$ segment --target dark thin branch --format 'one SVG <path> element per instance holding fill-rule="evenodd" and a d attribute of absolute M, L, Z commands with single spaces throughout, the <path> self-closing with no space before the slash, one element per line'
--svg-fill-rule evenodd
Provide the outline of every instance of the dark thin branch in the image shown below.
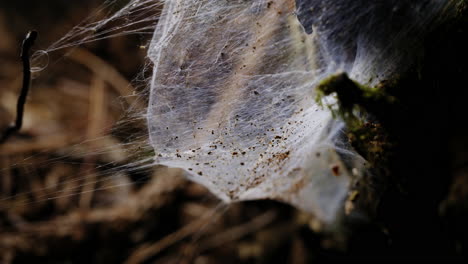
<path fill-rule="evenodd" d="M 18 132 L 21 128 L 23 123 L 24 109 L 28 93 L 30 88 L 31 78 L 30 52 L 30 50 L 34 43 L 37 38 L 38 34 L 36 31 L 30 31 L 26 36 L 22 44 L 21 54 L 21 58 L 23 65 L 23 82 L 21 92 L 17 102 L 16 119 L 14 123 L 12 124 L 5 130 L 0 139 L 0 144 L 1 144 L 8 140 L 9 137 Z"/>

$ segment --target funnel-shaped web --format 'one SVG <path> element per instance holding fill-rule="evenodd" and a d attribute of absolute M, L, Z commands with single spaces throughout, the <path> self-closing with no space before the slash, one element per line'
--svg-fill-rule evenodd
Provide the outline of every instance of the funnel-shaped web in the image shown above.
<path fill-rule="evenodd" d="M 347 195 L 352 178 L 360 175 L 365 161 L 342 141 L 342 122 L 333 120 L 329 110 L 321 108 L 315 101 L 317 83 L 329 74 L 346 70 L 354 79 L 371 85 L 391 76 L 409 55 L 398 50 L 402 45 L 409 50 L 418 42 L 416 37 L 408 38 L 426 24 L 448 1 L 426 4 L 420 1 L 413 6 L 409 5 L 400 7 L 396 1 L 365 1 L 223 0 L 166 0 L 148 55 L 154 63 L 154 69 L 148 113 L 148 123 L 151 141 L 156 153 L 156 163 L 184 169 L 191 179 L 204 185 L 225 202 L 266 198 L 285 201 L 314 214 L 323 221 L 330 222 L 335 219 Z M 406 25 L 390 24 L 396 15 L 414 18 Z M 399 14 L 398 8 L 403 9 L 407 13 Z"/>

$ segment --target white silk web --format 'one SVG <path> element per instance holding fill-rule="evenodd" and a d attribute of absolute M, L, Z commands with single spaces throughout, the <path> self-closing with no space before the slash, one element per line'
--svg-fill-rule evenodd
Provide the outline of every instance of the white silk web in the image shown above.
<path fill-rule="evenodd" d="M 395 1 L 383 1 L 364 5 L 363 1 L 302 1 L 280 0 L 271 1 L 181 0 L 166 2 L 147 56 L 155 63 L 147 118 L 151 142 L 156 152 L 156 163 L 185 169 L 190 178 L 206 186 L 225 202 L 267 198 L 285 201 L 314 214 L 326 222 L 334 221 L 341 210 L 352 180 L 361 174 L 365 161 L 341 140 L 343 124 L 333 119 L 329 111 L 318 106 L 315 100 L 317 83 L 325 77 L 338 71 L 348 72 L 351 77 L 365 84 L 375 84 L 399 72 L 414 61 L 416 48 L 424 29 L 449 1 L 417 1 L 413 4 L 401 4 Z M 408 25 L 396 24 L 398 15 L 410 18 Z"/>
<path fill-rule="evenodd" d="M 306 0 L 134 0 L 99 22 L 84 22 L 47 50 L 52 51 L 114 36 L 133 33 L 154 34 L 147 55 L 153 64 L 153 75 L 149 83 L 149 104 L 146 114 L 150 144 L 155 151 L 154 163 L 184 169 L 189 178 L 204 185 L 225 202 L 259 199 L 274 199 L 284 201 L 313 214 L 322 221 L 330 223 L 339 218 L 352 181 L 363 174 L 365 161 L 349 146 L 343 134 L 344 124 L 316 103 L 316 85 L 326 77 L 337 72 L 347 72 L 351 78 L 363 84 L 372 86 L 403 72 L 418 60 L 418 47 L 429 28 L 440 20 L 454 1 L 448 0 L 388 1 Z M 106 1 L 102 10 L 114 5 L 118 1 Z M 334 97 L 323 98 L 333 104 Z"/>
<path fill-rule="evenodd" d="M 315 102 L 314 85 L 320 73 L 316 58 L 317 48 L 312 37 L 305 34 L 294 13 L 294 5 L 273 1 L 167 1 L 150 48 L 149 57 L 155 62 L 148 113 L 148 123 L 151 141 L 157 154 L 156 163 L 185 169 L 191 179 L 204 185 L 226 202 L 253 199 L 271 198 L 287 201 L 324 219 L 332 219 L 347 191 L 350 179 L 346 175 L 339 177 L 331 175 L 330 165 L 340 163 L 331 140 L 339 130 L 336 125 L 329 125 L 332 119 L 329 112 L 321 109 Z"/>

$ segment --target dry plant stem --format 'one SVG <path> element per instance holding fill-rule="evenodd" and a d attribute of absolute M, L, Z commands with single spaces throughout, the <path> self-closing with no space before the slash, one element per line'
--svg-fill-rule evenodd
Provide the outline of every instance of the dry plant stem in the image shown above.
<path fill-rule="evenodd" d="M 104 125 L 106 122 L 106 90 L 105 83 L 100 77 L 94 76 L 90 89 L 89 98 L 90 103 L 88 113 L 89 122 L 87 134 L 88 140 L 90 140 L 90 152 L 92 153 L 98 149 L 99 147 L 96 140 L 102 132 Z M 80 207 L 84 209 L 90 209 L 93 195 L 93 191 L 95 188 L 97 174 L 94 169 L 94 165 L 96 161 L 96 157 L 95 153 L 85 157 L 85 162 L 83 168 L 84 172 L 88 175 L 85 180 L 83 191 L 83 194 L 80 198 Z"/>
<path fill-rule="evenodd" d="M 7 142 L 0 147 L 0 156 L 4 157 L 5 156 L 18 155 L 27 152 L 39 151 L 52 150 L 57 150 L 66 147 L 75 142 L 80 142 L 77 139 L 67 135 L 55 135 L 51 136 L 47 136 L 41 137 L 32 141 L 29 141 Z"/>
<path fill-rule="evenodd" d="M 1 179 L 1 184 L 2 188 L 0 189 L 2 194 L 6 195 L 10 195 L 13 185 L 12 175 L 10 170 L 1 169 L 2 176 Z M 5 157 L 1 159 L 0 160 L 0 168 L 8 168 L 10 165 L 10 159 L 9 157 Z"/>
<path fill-rule="evenodd" d="M 191 223 L 181 228 L 175 232 L 170 234 L 158 241 L 153 244 L 147 244 L 142 246 L 135 251 L 125 262 L 125 264 L 138 264 L 143 263 L 152 257 L 156 255 L 165 249 L 187 237 L 196 233 L 212 219 L 216 210 L 210 213 Z"/>
<path fill-rule="evenodd" d="M 263 228 L 274 221 L 277 216 L 277 212 L 272 210 L 271 210 L 258 216 L 247 222 L 229 229 L 205 240 L 200 242 L 199 251 L 201 252 L 216 248 L 233 241 L 238 240 L 247 235 L 255 232 Z"/>
<path fill-rule="evenodd" d="M 143 263 L 150 258 L 156 255 L 165 249 L 179 241 L 199 231 L 202 226 L 206 225 L 208 220 L 212 218 L 212 214 L 206 214 L 206 215 L 186 226 L 171 234 L 151 245 L 145 245 L 138 249 L 125 263 L 128 264 L 138 264 Z M 200 252 L 221 246 L 229 242 L 237 240 L 264 227 L 273 221 L 277 216 L 274 211 L 269 211 L 254 218 L 250 221 L 230 229 L 206 240 L 201 243 L 201 248 L 197 251 Z"/>
<path fill-rule="evenodd" d="M 26 221 L 24 225 L 18 226 L 20 233 L 0 232 L 0 252 L 2 248 L 19 248 L 27 252 L 37 252 L 38 248 L 37 245 L 38 241 L 65 241 L 77 233 L 84 232 L 84 227 L 94 224 L 98 224 L 109 225 L 120 222 L 129 223 L 140 221 L 147 212 L 160 208 L 170 200 L 175 190 L 181 188 L 185 182 L 178 169 L 165 169 L 162 173 L 162 177 L 154 177 L 152 181 L 144 188 L 139 192 L 132 195 L 122 204 L 118 204 L 109 208 L 103 208 L 86 211 L 73 211 L 68 214 L 54 218 L 48 221 L 31 223 Z M 57 246 L 45 243 L 41 246 L 54 248 Z"/>
<path fill-rule="evenodd" d="M 117 91 L 117 93 L 124 97 L 128 104 L 133 107 L 140 108 L 135 102 L 135 98 L 131 96 L 135 90 L 131 84 L 111 65 L 87 50 L 78 48 L 66 55 L 74 61 L 86 67 L 93 72 L 96 76 L 100 78 L 109 84 Z"/>
<path fill-rule="evenodd" d="M 37 38 L 38 34 L 36 31 L 30 31 L 26 36 L 22 44 L 21 57 L 23 65 L 23 83 L 20 95 L 18 99 L 17 106 L 17 114 L 15 123 L 13 124 L 5 131 L 0 139 L 0 144 L 1 144 L 8 140 L 9 137 L 20 130 L 23 122 L 24 108 L 29 90 L 31 81 L 31 75 L 30 54 L 30 50 L 34 43 Z"/>

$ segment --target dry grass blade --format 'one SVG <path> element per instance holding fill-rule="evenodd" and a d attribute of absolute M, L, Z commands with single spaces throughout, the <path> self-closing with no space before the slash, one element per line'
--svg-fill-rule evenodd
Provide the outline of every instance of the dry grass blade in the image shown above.
<path fill-rule="evenodd" d="M 131 84 L 111 65 L 85 49 L 80 48 L 76 48 L 66 56 L 69 58 L 78 63 L 83 65 L 92 71 L 95 75 L 111 85 L 117 92 L 119 94 L 124 97 L 128 104 L 134 107 L 139 107 L 135 102 L 135 98 L 131 96 L 135 90 Z"/>
<path fill-rule="evenodd" d="M 208 223 L 212 221 L 213 216 L 216 212 L 216 209 L 213 209 L 212 211 L 199 219 L 179 229 L 175 232 L 152 244 L 146 244 L 135 250 L 133 254 L 125 261 L 125 264 L 136 264 L 143 263 L 150 258 L 156 255 L 165 249 L 187 237 L 196 233 L 204 226 Z"/>
<path fill-rule="evenodd" d="M 134 254 L 124 263 L 129 264 L 138 264 L 143 263 L 150 258 L 156 255 L 170 246 L 183 239 L 200 231 L 201 227 L 205 226 L 208 222 L 212 221 L 212 214 L 208 214 L 199 219 L 171 234 L 153 244 L 145 245 L 136 250 Z M 274 211 L 269 211 L 265 213 L 252 219 L 252 220 L 227 230 L 212 237 L 200 242 L 199 251 L 200 252 L 221 246 L 226 243 L 238 240 L 243 237 L 264 227 L 275 220 L 277 213 Z"/>
<path fill-rule="evenodd" d="M 222 232 L 212 237 L 200 242 L 199 249 L 200 252 L 219 247 L 229 242 L 235 241 L 247 235 L 259 230 L 264 227 L 271 223 L 276 219 L 277 215 L 276 211 L 271 210 L 258 216 L 247 222 L 237 226 L 233 227 Z"/>
<path fill-rule="evenodd" d="M 87 134 L 88 139 L 92 140 L 98 137 L 101 133 L 104 133 L 103 129 L 105 126 L 107 113 L 106 100 L 106 89 L 104 81 L 98 77 L 94 77 L 90 88 L 89 99 L 90 103 L 88 113 L 89 122 Z M 80 208 L 90 208 L 93 195 L 93 191 L 96 187 L 96 183 L 97 176 L 93 166 L 95 163 L 96 156 L 92 154 L 85 158 L 83 169 L 88 175 L 85 180 L 83 191 L 83 194 L 80 198 Z M 94 146 L 93 141 L 91 141 L 91 153 L 93 153 L 93 149 L 99 149 L 99 146 Z"/>

